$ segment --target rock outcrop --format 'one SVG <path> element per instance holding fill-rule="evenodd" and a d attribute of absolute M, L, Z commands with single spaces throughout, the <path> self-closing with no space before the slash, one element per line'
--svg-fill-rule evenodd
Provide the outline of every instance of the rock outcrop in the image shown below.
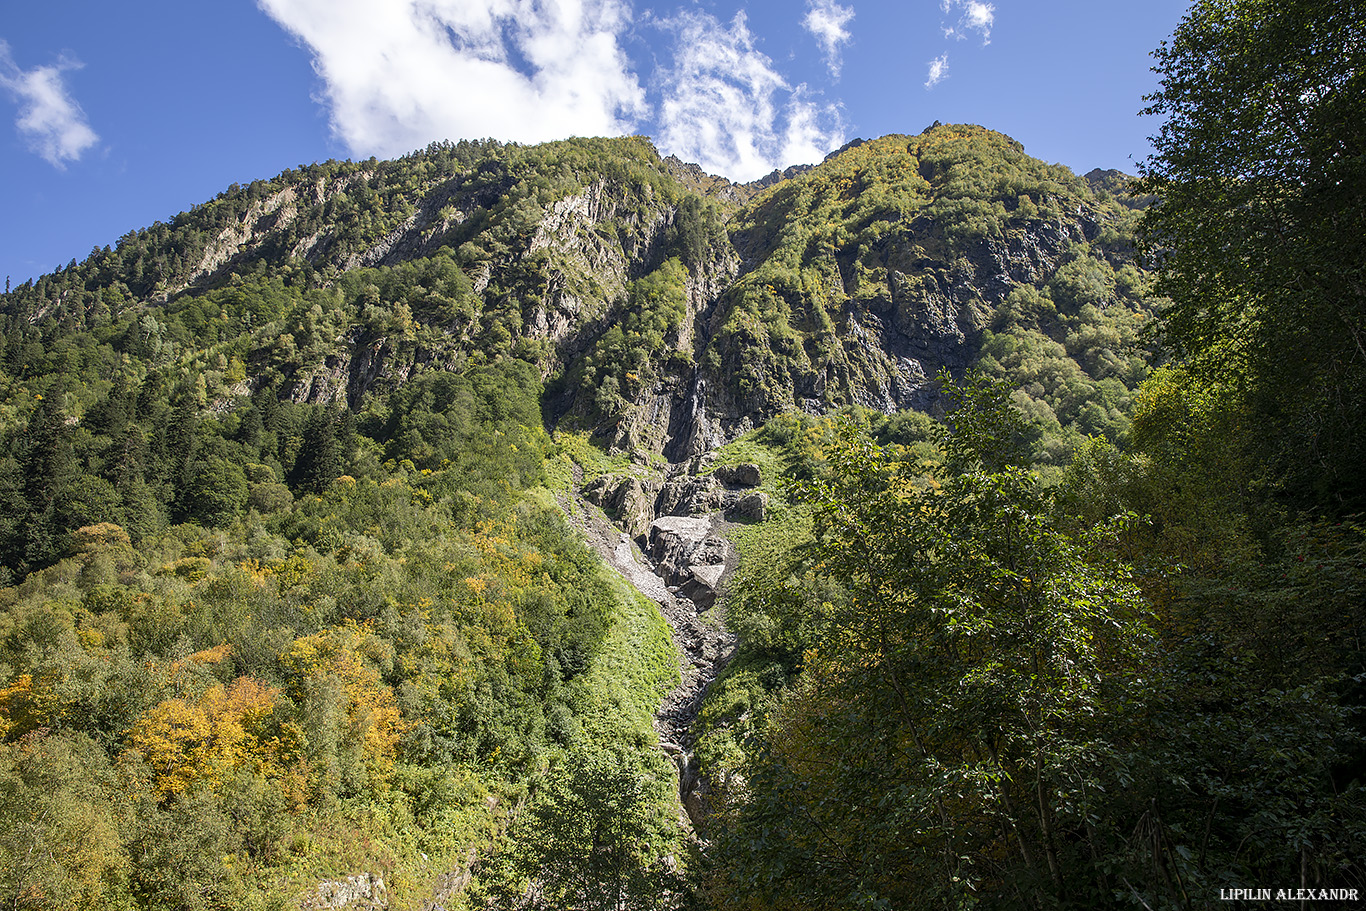
<path fill-rule="evenodd" d="M 758 466 L 750 463 L 742 463 L 735 465 L 724 465 L 716 467 L 713 473 L 714 477 L 721 483 L 729 487 L 753 488 L 758 487 L 763 483 L 762 474 Z"/>
<path fill-rule="evenodd" d="M 388 889 L 382 877 L 372 872 L 349 876 L 344 879 L 323 881 L 316 889 L 301 900 L 299 907 L 300 911 L 385 911 L 389 908 Z"/>
<path fill-rule="evenodd" d="M 733 548 L 727 540 L 717 533 L 718 520 L 711 516 L 678 516 L 668 515 L 655 520 L 649 530 L 649 553 L 656 568 L 672 592 L 690 599 L 699 609 L 705 611 L 716 603 L 720 583 L 729 563 L 733 565 L 735 561 Z"/>
<path fill-rule="evenodd" d="M 580 529 L 598 554 L 629 583 L 654 602 L 669 625 L 680 659 L 681 683 L 663 698 L 654 718 L 661 749 L 673 760 L 678 770 L 680 801 L 696 830 L 704 824 L 706 784 L 692 750 L 694 742 L 692 728 L 708 688 L 728 662 L 734 650 L 735 638 L 726 628 L 717 602 L 726 578 L 737 562 L 734 549 L 725 537 L 726 521 L 717 515 L 663 516 L 652 518 L 642 548 L 637 548 L 629 535 L 592 510 L 587 491 L 632 489 L 641 482 L 634 478 L 592 482 L 582 490 L 582 499 L 568 498 L 561 502 L 570 523 Z"/>

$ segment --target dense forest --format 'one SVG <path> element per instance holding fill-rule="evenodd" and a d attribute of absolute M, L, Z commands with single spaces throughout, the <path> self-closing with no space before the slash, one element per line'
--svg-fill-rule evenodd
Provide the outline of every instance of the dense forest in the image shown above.
<path fill-rule="evenodd" d="M 1154 57 L 1161 87 L 1146 102 L 1163 124 L 1138 178 L 1040 163 L 1008 136 L 959 124 L 850 144 L 819 165 L 740 188 L 658 155 L 646 139 L 440 143 L 396 161 L 324 162 L 241 187 L 4 295 L 0 316 L 0 903 L 16 909 L 1201 908 L 1231 889 L 1311 890 L 1320 907 L 1352 907 L 1366 892 L 1366 414 L 1366 11 L 1354 0 L 1199 0 Z M 607 567 L 610 548 L 647 562 L 656 519 L 710 517 L 732 554 L 709 621 L 735 636 L 681 746 L 660 741 L 660 701 L 691 674 L 661 605 Z M 748 511 L 722 498 L 742 475 Z"/>

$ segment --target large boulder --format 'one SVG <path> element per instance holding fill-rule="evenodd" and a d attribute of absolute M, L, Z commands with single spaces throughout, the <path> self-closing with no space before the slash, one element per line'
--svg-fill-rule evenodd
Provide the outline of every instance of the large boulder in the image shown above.
<path fill-rule="evenodd" d="M 648 536 L 649 551 L 661 576 L 670 584 L 677 585 L 684 577 L 693 555 L 711 534 L 711 520 L 706 517 L 678 516 L 662 516 L 652 523 Z"/>
<path fill-rule="evenodd" d="M 643 480 L 635 476 L 605 475 L 592 482 L 583 489 L 585 498 L 603 508 L 608 514 L 616 519 L 620 527 L 638 541 L 645 541 L 655 515 L 654 504 L 659 494 L 660 486 L 658 482 L 650 479 Z"/>
<path fill-rule="evenodd" d="M 750 463 L 741 463 L 743 464 L 717 467 L 713 474 L 721 483 L 728 487 L 737 487 L 750 488 L 759 487 L 762 483 L 762 473 L 757 465 Z"/>
<path fill-rule="evenodd" d="M 700 610 L 707 610 L 716 603 L 721 580 L 732 557 L 732 548 L 727 540 L 713 533 L 713 520 L 707 517 L 663 516 L 651 524 L 648 541 L 650 554 L 656 564 L 656 570 L 668 585 L 679 594 L 692 600 Z"/>
<path fill-rule="evenodd" d="M 389 907 L 387 887 L 382 877 L 374 873 L 363 873 L 340 880 L 322 881 L 313 892 L 304 896 L 299 905 L 301 911 L 384 911 Z"/>
<path fill-rule="evenodd" d="M 748 494 L 738 498 L 728 506 L 726 514 L 728 518 L 739 521 L 762 522 L 766 518 L 767 498 L 765 494 L 756 492 Z"/>

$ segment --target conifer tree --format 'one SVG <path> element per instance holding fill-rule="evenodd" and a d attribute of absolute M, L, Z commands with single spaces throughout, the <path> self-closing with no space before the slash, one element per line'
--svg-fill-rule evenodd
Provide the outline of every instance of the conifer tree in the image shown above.
<path fill-rule="evenodd" d="M 54 561 L 60 549 L 60 530 L 56 522 L 56 503 L 72 472 L 72 457 L 69 431 L 63 409 L 65 384 L 59 379 L 48 388 L 30 422 L 28 431 L 25 435 L 22 461 L 27 508 L 25 549 L 24 556 L 27 567 L 41 566 Z"/>
<path fill-rule="evenodd" d="M 320 492 L 341 473 L 342 463 L 341 449 L 337 437 L 337 427 L 327 409 L 315 408 L 306 420 L 301 444 L 290 479 L 295 486 L 311 492 Z"/>

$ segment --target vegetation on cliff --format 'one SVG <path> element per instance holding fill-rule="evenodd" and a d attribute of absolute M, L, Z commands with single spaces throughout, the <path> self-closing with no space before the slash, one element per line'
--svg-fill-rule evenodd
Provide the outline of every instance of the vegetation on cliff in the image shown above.
<path fill-rule="evenodd" d="M 1062 465 L 1082 434 L 1122 439 L 1132 394 L 1154 354 L 1140 333 L 1152 316 L 1147 277 L 1134 261 L 1132 212 L 1066 170 L 1029 158 L 1012 139 L 980 128 L 937 125 L 919 136 L 890 136 L 843 150 L 821 166 L 773 187 L 735 217 L 733 232 L 740 251 L 760 264 L 735 283 L 716 342 L 707 355 L 713 363 L 738 365 L 729 378 L 740 401 L 755 401 L 766 414 L 810 401 L 881 408 L 932 407 L 932 376 L 943 366 L 958 372 L 973 362 L 1017 388 L 1017 402 L 1037 425 L 1038 456 Z"/>

